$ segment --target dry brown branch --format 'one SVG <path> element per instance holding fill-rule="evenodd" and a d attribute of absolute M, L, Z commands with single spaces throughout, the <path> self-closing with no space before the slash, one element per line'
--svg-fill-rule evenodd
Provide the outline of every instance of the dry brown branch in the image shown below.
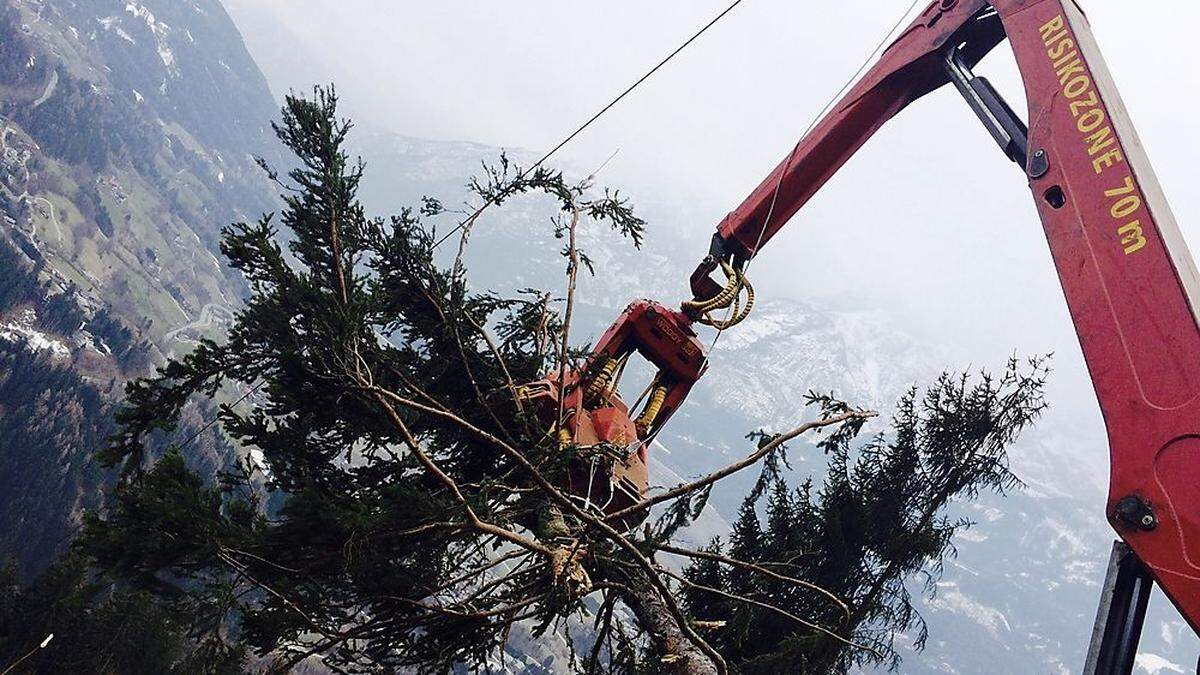
<path fill-rule="evenodd" d="M 443 591 L 489 571 L 493 568 L 517 557 L 529 554 L 524 549 L 509 552 L 504 555 L 491 560 L 486 564 L 460 574 L 444 582 L 436 588 L 428 590 L 428 594 L 432 595 Z"/>
<path fill-rule="evenodd" d="M 616 603 L 617 593 L 604 594 L 604 599 L 597 613 L 596 620 L 594 626 L 598 631 L 587 661 L 587 673 L 594 673 L 599 663 L 600 654 L 608 638 L 611 634 L 613 613 Z"/>
<path fill-rule="evenodd" d="M 282 648 L 283 654 L 275 658 L 267 672 L 272 673 L 291 673 L 294 666 L 313 655 L 323 653 L 341 643 L 364 636 L 368 631 L 375 628 L 376 624 L 367 624 L 345 632 L 341 635 L 324 638 L 313 643 L 305 648 L 296 648 L 304 645 L 290 645 Z M 292 654 L 285 659 L 284 654 Z"/>
<path fill-rule="evenodd" d="M 482 596 L 493 589 L 506 585 L 513 584 L 520 578 L 528 575 L 531 573 L 544 573 L 545 570 L 536 565 L 531 567 L 526 567 L 515 570 L 507 574 L 485 582 L 465 597 L 455 603 L 460 604 L 468 603 Z"/>
<path fill-rule="evenodd" d="M 611 521 L 619 519 L 657 504 L 689 494 L 714 483 L 757 463 L 783 444 L 811 430 L 841 424 L 852 420 L 867 419 L 877 416 L 877 413 L 869 411 L 853 411 L 806 423 L 774 439 L 743 459 L 689 483 L 679 485 L 665 492 L 634 504 L 606 516 L 605 520 Z"/>
<path fill-rule="evenodd" d="M 461 234 L 459 240 L 457 250 L 452 269 L 457 271 L 463 269 L 462 260 L 465 253 L 470 233 L 478 219 L 482 214 L 487 205 L 476 210 L 470 216 L 460 223 Z"/>
<path fill-rule="evenodd" d="M 784 582 L 811 589 L 827 597 L 845 613 L 845 620 L 848 624 L 851 617 L 849 608 L 844 601 L 828 590 L 810 582 L 790 576 L 780 574 L 759 565 L 708 551 L 693 551 L 666 544 L 656 544 L 656 548 L 664 552 L 685 557 L 711 560 L 742 569 L 759 573 Z"/>
<path fill-rule="evenodd" d="M 228 554 L 248 557 L 285 572 L 300 574 L 302 570 L 288 567 L 266 559 L 244 550 L 227 547 L 223 545 L 217 544 L 220 550 Z"/>
<path fill-rule="evenodd" d="M 450 328 L 454 338 L 454 344 L 462 366 L 475 395 L 476 400 L 480 407 L 485 410 L 495 425 L 509 439 L 513 438 L 506 427 L 493 410 L 491 406 L 484 396 L 475 377 L 465 350 L 463 346 L 463 341 L 457 324 L 449 320 L 441 303 L 440 297 L 444 291 L 438 287 L 436 295 L 422 284 L 421 287 L 426 299 L 435 309 L 442 324 Z M 430 279 L 436 283 L 437 276 L 433 275 Z"/>
<path fill-rule="evenodd" d="M 742 595 L 729 592 L 709 586 L 691 581 L 682 576 L 664 568 L 659 568 L 662 572 L 689 587 L 721 596 L 731 600 L 755 606 L 778 614 L 785 617 L 798 624 L 828 636 L 850 647 L 870 652 L 881 660 L 885 657 L 870 646 L 860 644 L 839 635 L 829 629 L 801 618 L 783 608 Z"/>
<path fill-rule="evenodd" d="M 413 454 L 427 471 L 447 488 L 464 509 L 473 527 L 478 530 L 540 554 L 549 559 L 552 555 L 551 550 L 535 541 L 511 531 L 480 519 L 468 503 L 455 481 L 440 468 L 424 451 L 412 436 L 404 422 L 380 392 L 385 391 L 376 387 L 372 387 L 376 393 L 376 398 L 387 416 Z"/>
<path fill-rule="evenodd" d="M 598 530 L 625 552 L 647 573 L 647 579 L 684 635 L 714 663 L 721 675 L 727 673 L 727 666 L 722 656 L 691 628 L 672 594 L 655 571 L 655 566 L 625 537 L 606 522 L 586 512 L 550 483 L 522 453 L 495 436 L 452 413 L 430 407 L 381 388 L 373 386 L 369 388 L 378 399 L 385 402 L 389 398 L 402 405 L 452 421 L 470 433 L 492 444 L 529 473 L 531 478 L 545 494 L 581 521 Z M 390 405 L 386 405 L 395 422 L 403 423 Z"/>
<path fill-rule="evenodd" d="M 517 390 L 517 386 L 512 377 L 506 361 L 501 354 L 495 342 L 489 332 L 472 317 L 468 314 L 464 313 L 466 320 L 472 325 L 485 341 L 490 351 L 500 367 L 517 410 L 522 413 L 524 412 L 523 404 Z"/>
<path fill-rule="evenodd" d="M 524 598 L 518 601 L 487 610 L 471 610 L 463 611 L 444 606 L 425 604 L 413 599 L 399 596 L 375 596 L 381 599 L 395 601 L 412 607 L 434 613 L 452 616 L 458 619 L 484 619 L 511 613 L 518 611 L 543 600 L 548 596 L 547 592 Z"/>
<path fill-rule="evenodd" d="M 348 291 L 342 258 L 340 235 L 338 224 L 338 216 L 333 195 L 328 195 L 331 210 L 330 217 L 330 233 L 334 270 L 340 294 L 341 304 L 344 306 L 348 304 Z"/>
<path fill-rule="evenodd" d="M 377 536 L 384 537 L 403 537 L 416 535 L 439 529 L 450 529 L 448 530 L 461 529 L 468 526 L 464 523 L 457 523 L 446 521 L 436 521 L 400 530 L 387 530 L 381 533 Z"/>
<path fill-rule="evenodd" d="M 538 324 L 535 330 L 536 339 L 535 346 L 535 352 L 542 355 L 546 350 L 546 343 L 549 338 L 549 325 L 551 313 L 549 308 L 552 296 L 548 293 L 542 294 L 541 311 Z"/>
<path fill-rule="evenodd" d="M 558 381 L 560 388 L 565 386 L 568 364 L 570 331 L 574 307 L 575 294 L 580 261 L 576 241 L 577 229 L 580 216 L 580 207 L 573 205 L 568 231 L 568 240 L 567 251 L 568 257 L 566 306 L 564 311 L 558 362 L 558 368 L 559 374 Z M 564 410 L 566 390 L 560 391 L 557 418 L 557 428 L 562 428 L 564 424 Z"/>
<path fill-rule="evenodd" d="M 286 606 L 305 620 L 313 629 L 318 634 L 328 638 L 336 638 L 341 634 L 337 631 L 331 631 L 322 626 L 288 598 L 270 586 L 259 581 L 249 574 L 246 567 L 223 551 L 219 549 L 217 554 L 219 558 L 256 587 L 261 589 L 283 602 Z"/>

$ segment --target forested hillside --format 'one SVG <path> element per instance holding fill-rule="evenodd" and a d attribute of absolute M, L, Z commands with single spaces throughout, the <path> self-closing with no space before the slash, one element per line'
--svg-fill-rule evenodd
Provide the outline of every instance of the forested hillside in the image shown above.
<path fill-rule="evenodd" d="M 111 405 L 99 388 L 83 380 L 78 374 L 21 344 L 0 340 L 0 437 L 5 440 L 4 469 L 5 496 L 0 505 L 0 550 L 15 552 L 21 570 L 37 570 L 52 557 L 73 532 L 73 520 L 81 508 L 97 506 L 104 472 L 75 450 L 112 432 Z"/>
<path fill-rule="evenodd" d="M 23 577 L 37 572 L 71 539 L 83 509 L 98 507 L 106 476 L 89 457 L 112 431 L 111 415 L 127 379 L 148 373 L 166 354 L 211 331 L 205 319 L 236 304 L 242 282 L 219 262 L 218 229 L 273 207 L 273 190 L 254 158 L 279 156 L 268 124 L 277 111 L 265 81 L 242 44 L 241 37 L 218 1 L 4 0 L 0 2 L 0 554 L 18 560 Z M 189 456 L 210 473 L 230 459 L 232 450 L 211 432 L 192 441 Z M 181 435 L 206 421 L 213 411 L 190 408 Z"/>

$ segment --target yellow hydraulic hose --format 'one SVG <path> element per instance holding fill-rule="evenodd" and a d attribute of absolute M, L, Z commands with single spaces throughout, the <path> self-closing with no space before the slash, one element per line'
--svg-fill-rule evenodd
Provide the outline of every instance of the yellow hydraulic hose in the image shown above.
<path fill-rule="evenodd" d="M 682 303 L 682 310 L 699 323 L 723 330 L 739 323 L 749 316 L 755 302 L 755 295 L 753 287 L 742 272 L 726 262 L 721 262 L 721 268 L 727 278 L 726 286 L 715 296 L 707 300 L 689 300 Z M 732 309 L 727 318 L 723 319 L 715 317 L 712 313 L 723 309 Z M 741 295 L 744 290 L 746 295 L 745 304 L 742 305 Z"/>
<path fill-rule="evenodd" d="M 607 387 L 617 368 L 620 364 L 620 360 L 605 357 L 605 361 L 597 374 L 588 385 L 585 391 L 585 397 L 588 399 L 593 399 L 603 393 Z"/>
<path fill-rule="evenodd" d="M 666 385 L 659 385 L 654 387 L 643 411 L 635 421 L 635 426 L 640 436 L 645 436 L 654 422 L 660 412 L 668 391 Z"/>

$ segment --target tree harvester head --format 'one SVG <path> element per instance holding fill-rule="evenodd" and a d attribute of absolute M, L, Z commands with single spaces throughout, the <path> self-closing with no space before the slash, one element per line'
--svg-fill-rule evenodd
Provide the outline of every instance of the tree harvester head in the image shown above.
<path fill-rule="evenodd" d="M 524 403 L 555 436 L 563 450 L 571 453 L 562 488 L 585 508 L 606 516 L 634 505 L 645 498 L 648 487 L 648 446 L 707 368 L 705 349 L 692 328 L 691 318 L 651 300 L 639 300 L 630 304 L 600 339 L 582 366 L 549 373 L 542 380 L 520 387 L 518 393 Z M 656 367 L 656 375 L 631 407 L 624 403 L 617 388 L 629 359 L 636 353 Z M 642 522 L 648 513 L 640 510 L 611 524 L 621 530 L 629 530 Z"/>

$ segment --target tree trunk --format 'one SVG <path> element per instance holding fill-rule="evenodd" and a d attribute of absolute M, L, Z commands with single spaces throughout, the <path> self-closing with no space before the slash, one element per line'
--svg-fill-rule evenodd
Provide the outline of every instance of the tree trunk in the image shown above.
<path fill-rule="evenodd" d="M 718 675 L 718 668 L 683 632 L 667 606 L 646 578 L 643 571 L 631 572 L 627 582 L 630 592 L 621 592 L 621 599 L 633 612 L 640 628 L 648 634 L 658 652 L 662 655 L 665 672 L 687 675 Z"/>

